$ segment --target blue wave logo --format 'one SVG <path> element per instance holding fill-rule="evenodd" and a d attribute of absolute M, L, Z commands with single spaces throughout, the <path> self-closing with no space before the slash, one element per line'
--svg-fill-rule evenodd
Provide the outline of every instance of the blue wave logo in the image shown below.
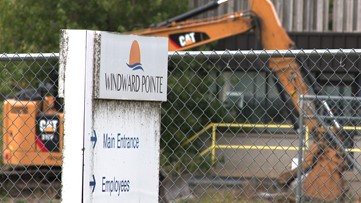
<path fill-rule="evenodd" d="M 129 63 L 126 65 L 134 71 L 136 70 L 140 70 L 144 71 L 141 62 L 141 57 L 140 48 L 138 43 L 137 40 L 134 40 L 131 46 L 129 58 Z"/>
<path fill-rule="evenodd" d="M 141 63 L 128 64 L 127 62 L 127 66 L 133 70 L 133 71 L 137 70 L 141 70 L 144 71 Z"/>

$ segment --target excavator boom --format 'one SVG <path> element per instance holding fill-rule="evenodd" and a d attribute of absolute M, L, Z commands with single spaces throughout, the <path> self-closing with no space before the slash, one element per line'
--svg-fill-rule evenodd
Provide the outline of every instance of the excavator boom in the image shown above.
<path fill-rule="evenodd" d="M 150 36 L 159 36 L 168 37 L 169 41 L 168 45 L 169 51 L 186 50 L 228 37 L 247 32 L 253 28 L 252 21 L 250 18 L 245 18 L 242 13 L 235 13 L 231 15 L 226 15 L 216 19 L 192 20 L 175 24 L 165 27 L 155 27 L 144 30 L 131 32 L 135 34 Z"/>

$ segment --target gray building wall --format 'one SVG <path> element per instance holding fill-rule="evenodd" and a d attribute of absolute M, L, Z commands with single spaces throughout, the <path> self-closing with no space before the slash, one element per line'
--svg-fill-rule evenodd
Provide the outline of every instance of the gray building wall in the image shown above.
<path fill-rule="evenodd" d="M 274 5 L 282 24 L 288 32 L 361 32 L 361 0 L 271 0 Z M 223 14 L 242 11 L 246 11 L 250 9 L 249 1 L 245 0 L 229 0 L 216 9 L 200 15 L 199 18 L 222 15 Z M 212 0 L 189 0 L 190 9 L 206 4 Z"/>

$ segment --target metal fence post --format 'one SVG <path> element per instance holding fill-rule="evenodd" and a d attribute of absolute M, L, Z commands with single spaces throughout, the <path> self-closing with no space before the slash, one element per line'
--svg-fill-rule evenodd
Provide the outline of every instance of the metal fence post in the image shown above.
<path fill-rule="evenodd" d="M 303 120 L 304 118 L 304 104 L 303 95 L 299 95 L 299 103 L 301 111 L 300 110 L 299 121 L 299 128 L 300 128 L 298 133 L 299 137 L 298 154 L 298 160 L 297 169 L 298 167 L 297 174 L 297 180 L 296 197 L 297 202 L 300 203 L 302 202 L 302 163 L 303 155 L 304 139 L 305 129 Z"/>

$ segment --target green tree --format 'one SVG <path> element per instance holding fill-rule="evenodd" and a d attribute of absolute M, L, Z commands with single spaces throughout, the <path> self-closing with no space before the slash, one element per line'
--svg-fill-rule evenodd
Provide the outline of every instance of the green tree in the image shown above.
<path fill-rule="evenodd" d="M 76 0 L 78 1 L 66 0 L 53 1 L 51 0 L 0 0 L 0 41 L 1 47 L 0 52 L 4 53 L 25 52 L 59 52 L 59 38 L 61 29 L 88 29 L 108 31 L 123 32 L 149 27 L 152 24 L 174 16 L 187 10 L 187 1 L 177 1 L 177 4 L 172 0 Z"/>
<path fill-rule="evenodd" d="M 187 9 L 187 2 L 183 1 L 163 0 L 75 0 L 60 0 L 56 1 L 50 0 L 0 0 L 0 53 L 36 53 L 59 52 L 59 42 L 61 29 L 85 29 L 122 32 L 145 28 L 153 23 L 161 21 L 183 12 Z M 47 80 L 52 83 L 56 81 L 49 81 L 49 75 L 57 65 L 54 61 L 47 63 L 42 66 L 32 66 L 30 70 L 31 61 L 25 61 L 14 64 L 14 63 L 9 64 L 5 62 L 0 68 L 0 92 L 7 96 L 12 91 L 15 86 L 22 89 L 37 88 L 39 84 Z"/>

